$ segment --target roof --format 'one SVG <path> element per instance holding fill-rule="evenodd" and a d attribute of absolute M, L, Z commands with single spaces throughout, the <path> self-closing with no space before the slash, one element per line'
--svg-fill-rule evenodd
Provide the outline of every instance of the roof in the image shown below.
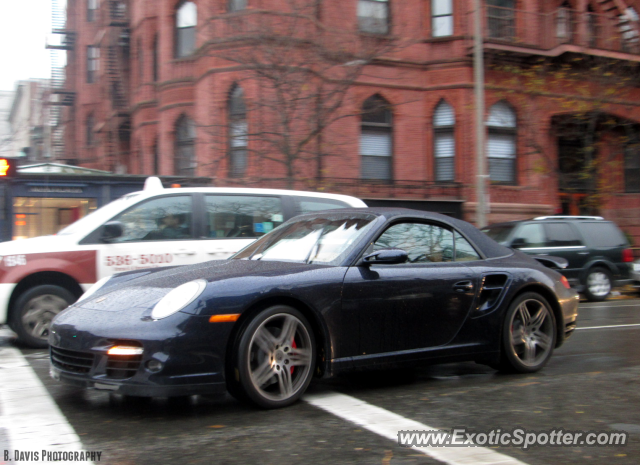
<path fill-rule="evenodd" d="M 336 210 L 332 210 L 326 213 L 333 215 L 348 214 L 373 214 L 377 216 L 384 217 L 388 220 L 392 220 L 399 217 L 437 221 L 453 228 L 472 241 L 474 245 L 478 247 L 487 258 L 496 258 L 508 256 L 513 253 L 512 249 L 506 247 L 499 244 L 468 222 L 461 220 L 439 213 L 402 208 L 384 207 L 374 207 L 370 208 L 349 208 Z M 294 218 L 294 220 L 301 217 L 317 217 L 319 213 L 315 212 Z"/>

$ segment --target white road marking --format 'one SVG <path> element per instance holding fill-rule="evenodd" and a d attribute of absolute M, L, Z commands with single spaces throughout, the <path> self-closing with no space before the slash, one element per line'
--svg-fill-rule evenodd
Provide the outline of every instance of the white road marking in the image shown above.
<path fill-rule="evenodd" d="M 640 307 L 640 303 L 635 303 L 637 304 L 633 304 L 611 305 L 600 305 L 586 306 L 584 305 L 579 307 L 579 311 L 587 309 L 602 309 L 600 308 L 608 309 L 624 307 Z"/>
<path fill-rule="evenodd" d="M 333 392 L 319 394 L 307 394 L 302 398 L 312 405 L 350 422 L 354 423 L 392 441 L 397 445 L 399 431 L 424 431 L 436 429 L 413 420 L 408 419 L 389 411 L 350 396 Z M 413 447 L 414 450 L 449 465 L 527 465 L 516 459 L 487 448 L 479 447 Z"/>
<path fill-rule="evenodd" d="M 0 417 L 0 428 L 4 428 L 9 440 L 9 445 L 12 451 L 38 452 L 40 456 L 37 462 L 23 461 L 11 464 L 48 463 L 41 458 L 42 450 L 54 452 L 78 452 L 86 450 L 74 430 L 68 422 L 42 383 L 19 350 L 11 347 L 0 347 Z M 74 462 L 56 461 L 55 464 L 83 464 L 90 465 L 94 462 Z"/>
<path fill-rule="evenodd" d="M 579 327 L 574 330 L 580 330 L 585 330 L 602 329 L 613 328 L 632 327 L 636 327 L 640 326 L 640 322 L 639 324 L 631 324 L 611 325 L 600 326 L 590 327 Z"/>

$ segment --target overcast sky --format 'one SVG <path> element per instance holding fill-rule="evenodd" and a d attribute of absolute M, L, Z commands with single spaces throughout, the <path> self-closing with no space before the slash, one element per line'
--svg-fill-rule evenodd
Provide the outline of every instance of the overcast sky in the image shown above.
<path fill-rule="evenodd" d="M 14 90 L 16 80 L 35 78 L 50 78 L 50 60 L 48 51 L 45 47 L 46 39 L 51 29 L 51 6 L 52 0 L 0 0 L 0 90 Z"/>

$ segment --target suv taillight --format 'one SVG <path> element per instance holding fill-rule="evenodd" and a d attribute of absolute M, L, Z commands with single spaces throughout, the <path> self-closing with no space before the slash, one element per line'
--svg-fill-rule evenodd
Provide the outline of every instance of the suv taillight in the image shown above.
<path fill-rule="evenodd" d="M 634 261 L 634 258 L 633 253 L 631 249 L 627 248 L 622 251 L 622 261 L 625 263 L 629 263 Z"/>

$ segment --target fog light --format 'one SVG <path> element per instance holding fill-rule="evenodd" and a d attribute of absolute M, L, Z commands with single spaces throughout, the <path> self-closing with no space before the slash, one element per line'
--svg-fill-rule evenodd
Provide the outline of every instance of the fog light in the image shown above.
<path fill-rule="evenodd" d="M 163 367 L 163 363 L 157 360 L 149 360 L 146 364 L 146 368 L 151 372 L 155 373 L 160 371 Z"/>

